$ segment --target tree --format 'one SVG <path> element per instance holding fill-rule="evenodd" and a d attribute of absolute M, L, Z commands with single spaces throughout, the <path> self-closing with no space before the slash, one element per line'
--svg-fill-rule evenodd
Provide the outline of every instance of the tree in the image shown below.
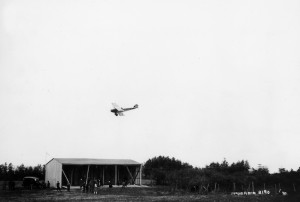
<path fill-rule="evenodd" d="M 0 165 L 0 170 L 1 176 L 0 174 L 1 180 L 7 180 L 8 167 L 6 161 L 5 163 Z"/>
<path fill-rule="evenodd" d="M 279 173 L 284 173 L 289 172 L 284 168 L 279 168 Z"/>
<path fill-rule="evenodd" d="M 9 163 L 8 167 L 7 171 L 8 169 L 7 174 L 8 181 L 9 180 L 13 180 L 14 178 L 14 168 L 12 163 Z"/>
<path fill-rule="evenodd" d="M 239 172 L 244 173 L 246 173 L 244 174 L 249 173 L 249 169 L 250 167 L 248 161 L 241 160 L 243 161 L 239 161 L 236 163 L 232 163 L 230 167 L 229 168 L 229 172 L 232 173 Z"/>
<path fill-rule="evenodd" d="M 19 167 L 18 165 L 15 171 L 16 178 L 20 180 L 24 178 L 23 177 L 27 176 L 26 175 L 25 171 L 26 169 L 24 165 L 25 164 L 21 164 Z"/>
<path fill-rule="evenodd" d="M 44 170 L 42 166 L 40 165 L 42 164 L 39 164 L 33 168 L 33 175 L 39 177 L 40 179 L 44 178 Z"/>
<path fill-rule="evenodd" d="M 186 168 L 191 168 L 193 167 L 186 163 L 182 163 L 181 161 L 174 159 L 176 158 L 171 158 L 162 156 L 158 156 L 148 160 L 144 165 L 144 168 L 143 168 L 145 175 L 146 178 L 150 178 L 156 180 L 156 183 L 159 185 L 165 184 L 169 184 L 170 177 L 167 178 L 167 176 L 171 176 L 173 175 L 168 175 L 174 171 L 177 171 Z"/>

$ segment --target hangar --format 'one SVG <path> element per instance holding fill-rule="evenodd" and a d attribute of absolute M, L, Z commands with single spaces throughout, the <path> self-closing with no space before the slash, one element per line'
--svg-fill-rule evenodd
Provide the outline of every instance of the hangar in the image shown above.
<path fill-rule="evenodd" d="M 142 181 L 142 164 L 130 159 L 98 159 L 76 158 L 52 158 L 45 166 L 45 182 L 49 181 L 52 187 L 56 186 L 58 180 L 62 186 L 66 186 L 68 182 L 72 186 L 80 186 L 80 179 L 86 181 L 89 179 L 99 179 L 104 186 L 110 182 L 115 185 L 121 184 L 124 181 L 130 184 L 137 184 L 141 185 Z"/>

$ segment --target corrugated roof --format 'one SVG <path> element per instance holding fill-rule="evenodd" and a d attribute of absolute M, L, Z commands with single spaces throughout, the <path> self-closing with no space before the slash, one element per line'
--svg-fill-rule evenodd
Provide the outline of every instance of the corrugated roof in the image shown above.
<path fill-rule="evenodd" d="M 133 160 L 127 159 L 97 159 L 79 158 L 54 158 L 50 161 L 55 160 L 63 164 L 83 165 L 141 165 L 141 163 L 139 163 Z"/>

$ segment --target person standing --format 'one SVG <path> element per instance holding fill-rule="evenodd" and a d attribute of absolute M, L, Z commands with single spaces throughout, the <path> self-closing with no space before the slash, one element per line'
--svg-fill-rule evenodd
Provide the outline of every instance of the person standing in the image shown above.
<path fill-rule="evenodd" d="M 86 186 L 85 182 L 83 182 L 82 187 L 82 192 L 85 192 Z"/>
<path fill-rule="evenodd" d="M 86 184 L 85 185 L 86 189 L 85 190 L 87 194 L 89 191 L 89 187 L 90 179 L 88 179 Z"/>
<path fill-rule="evenodd" d="M 94 183 L 94 194 L 98 194 L 97 193 L 98 186 L 96 180 Z"/>
<path fill-rule="evenodd" d="M 58 189 L 56 190 L 61 192 L 60 183 L 58 180 L 56 184 L 57 188 Z"/>
<path fill-rule="evenodd" d="M 79 182 L 80 186 L 80 189 L 81 191 L 84 183 L 82 178 L 81 177 Z"/>
<path fill-rule="evenodd" d="M 70 192 L 70 183 L 68 181 L 67 187 L 67 191 Z"/>
<path fill-rule="evenodd" d="M 94 191 L 94 180 L 91 179 L 89 184 L 90 188 L 90 192 L 93 193 Z"/>

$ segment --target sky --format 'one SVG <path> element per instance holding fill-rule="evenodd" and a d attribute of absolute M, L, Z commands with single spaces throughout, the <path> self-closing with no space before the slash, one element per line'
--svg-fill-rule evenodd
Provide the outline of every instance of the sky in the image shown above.
<path fill-rule="evenodd" d="M 251 167 L 257 168 L 259 164 L 268 167 L 271 173 L 281 168 L 297 170 L 300 166 L 300 104 L 300 0 L 268 0 L 264 1 L 214 0 L 191 1 L 177 0 L 150 1 L 82 0 L 27 0 L 2 0 L 0 6 L 0 163 L 10 162 L 16 165 L 31 165 L 44 164 L 52 158 L 86 158 L 131 159 L 144 163 L 149 159 L 159 155 L 173 157 L 197 167 L 203 167 L 213 162 L 221 162 L 225 159 L 230 163 L 247 159 Z M 138 104 L 140 108 L 126 113 L 122 118 L 111 113 L 112 101 L 125 108 Z"/>

